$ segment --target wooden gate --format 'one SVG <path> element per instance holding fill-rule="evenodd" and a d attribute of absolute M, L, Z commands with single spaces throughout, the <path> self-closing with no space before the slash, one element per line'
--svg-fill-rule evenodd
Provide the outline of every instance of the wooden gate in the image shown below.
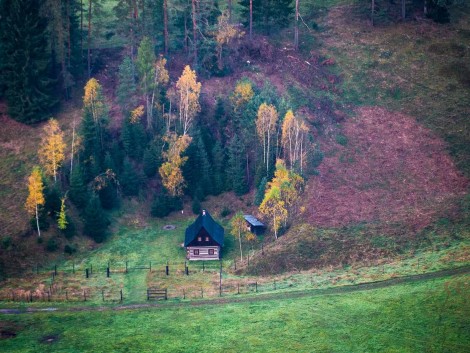
<path fill-rule="evenodd" d="M 162 299 L 167 300 L 167 289 L 163 289 L 157 288 L 152 287 L 147 289 L 147 300 L 156 299 Z"/>

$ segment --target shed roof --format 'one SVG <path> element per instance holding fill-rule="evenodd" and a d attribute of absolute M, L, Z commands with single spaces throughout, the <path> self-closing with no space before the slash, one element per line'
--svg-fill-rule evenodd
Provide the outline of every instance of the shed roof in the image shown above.
<path fill-rule="evenodd" d="M 223 247 L 224 243 L 224 228 L 217 223 L 211 216 L 208 211 L 203 210 L 202 214 L 200 214 L 196 220 L 186 229 L 184 246 L 188 246 L 197 236 L 201 229 L 204 228 L 209 234 L 219 245 Z"/>
<path fill-rule="evenodd" d="M 258 226 L 265 227 L 265 225 L 256 218 L 254 216 L 250 215 L 244 215 L 245 220 L 253 226 Z"/>

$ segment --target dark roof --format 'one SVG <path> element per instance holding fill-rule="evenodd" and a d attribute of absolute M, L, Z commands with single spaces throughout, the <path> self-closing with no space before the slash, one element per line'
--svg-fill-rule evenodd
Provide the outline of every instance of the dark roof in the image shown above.
<path fill-rule="evenodd" d="M 208 211 L 202 211 L 204 212 L 200 215 L 198 217 L 193 224 L 192 224 L 186 229 L 184 246 L 188 246 L 197 236 L 201 229 L 204 228 L 209 234 L 220 246 L 224 246 L 224 228 L 217 223 L 211 216 Z"/>
<path fill-rule="evenodd" d="M 253 226 L 258 226 L 265 227 L 265 225 L 256 218 L 254 216 L 250 215 L 244 215 L 245 220 Z"/>

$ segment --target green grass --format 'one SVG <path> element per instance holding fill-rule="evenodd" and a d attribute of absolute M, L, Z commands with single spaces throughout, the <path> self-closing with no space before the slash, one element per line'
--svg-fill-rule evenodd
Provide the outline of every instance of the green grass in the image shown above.
<path fill-rule="evenodd" d="M 164 307 L 123 311 L 42 313 L 15 315 L 0 315 L 0 326 L 16 331 L 17 337 L 1 341 L 2 351 L 15 352 L 128 352 L 132 351 L 148 352 L 320 352 L 467 352 L 470 347 L 470 337 L 468 275 L 340 295 L 309 296 L 295 299 L 284 299 L 216 305 Z M 58 337 L 53 343 L 41 343 L 45 336 Z"/>

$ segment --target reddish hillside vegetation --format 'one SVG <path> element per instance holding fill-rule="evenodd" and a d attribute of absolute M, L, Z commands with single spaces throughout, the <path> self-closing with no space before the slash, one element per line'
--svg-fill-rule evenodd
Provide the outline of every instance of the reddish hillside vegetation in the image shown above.
<path fill-rule="evenodd" d="M 307 209 L 308 216 L 312 223 L 319 226 L 339 226 L 359 222 L 400 222 L 411 226 L 416 230 L 423 228 L 440 215 L 451 212 L 455 199 L 465 193 L 468 186 L 468 180 L 461 175 L 446 152 L 444 142 L 427 129 L 417 124 L 413 118 L 374 107 L 358 108 L 357 115 L 344 123 L 342 141 L 320 141 L 325 152 L 325 158 L 319 168 L 320 175 L 309 180 L 307 191 L 309 195 Z"/>

